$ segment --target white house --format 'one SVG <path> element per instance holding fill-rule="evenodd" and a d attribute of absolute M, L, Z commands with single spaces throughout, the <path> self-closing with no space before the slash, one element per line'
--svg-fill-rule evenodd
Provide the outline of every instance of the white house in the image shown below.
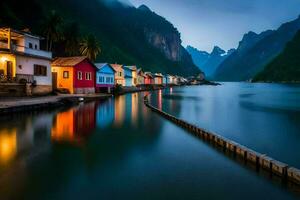
<path fill-rule="evenodd" d="M 52 80 L 51 67 L 50 63 L 52 59 L 52 53 L 50 52 L 41 50 L 40 41 L 44 38 L 34 35 L 27 31 L 20 31 L 14 30 L 10 28 L 0 28 L 0 82 L 3 83 L 7 82 L 8 83 L 31 83 L 31 90 L 32 94 L 46 94 L 52 92 Z"/>

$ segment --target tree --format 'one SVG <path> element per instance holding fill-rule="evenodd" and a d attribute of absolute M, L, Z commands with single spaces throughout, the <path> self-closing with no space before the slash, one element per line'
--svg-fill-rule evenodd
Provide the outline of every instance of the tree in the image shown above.
<path fill-rule="evenodd" d="M 65 51 L 68 56 L 76 56 L 79 54 L 80 44 L 79 46 L 80 40 L 79 42 L 80 34 L 80 29 L 77 23 L 74 22 L 66 26 L 64 33 L 65 39 L 64 43 L 65 47 Z"/>
<path fill-rule="evenodd" d="M 47 43 L 46 46 L 47 50 L 50 51 L 52 50 L 53 43 L 56 42 L 61 41 L 59 40 L 63 39 L 63 20 L 61 16 L 54 10 L 53 9 L 50 13 L 46 18 L 43 25 L 43 31 L 46 36 Z"/>
<path fill-rule="evenodd" d="M 80 44 L 80 53 L 85 56 L 87 56 L 90 60 L 95 61 L 97 57 L 101 52 L 100 44 L 99 43 L 95 36 L 91 34 L 90 34 L 85 38 L 84 38 Z"/>

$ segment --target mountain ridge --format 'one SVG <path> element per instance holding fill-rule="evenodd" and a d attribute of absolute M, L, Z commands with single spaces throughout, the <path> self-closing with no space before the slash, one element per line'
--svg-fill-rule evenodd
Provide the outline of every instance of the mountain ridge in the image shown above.
<path fill-rule="evenodd" d="M 300 16 L 298 18 L 292 21 L 283 24 L 276 30 L 271 30 L 265 31 L 259 34 L 252 32 L 245 35 L 239 44 L 237 51 L 227 58 L 220 66 L 216 72 L 214 76 L 214 80 L 225 81 L 243 81 L 248 80 L 252 78 L 260 71 L 264 68 L 266 64 L 270 62 L 278 55 L 282 52 L 286 44 L 294 37 L 296 33 L 300 28 Z M 249 37 L 252 43 L 246 41 Z M 246 42 L 246 45 L 242 44 Z"/>
<path fill-rule="evenodd" d="M 0 18 L 0 25 L 10 26 L 14 28 L 21 29 L 30 27 L 33 32 L 42 35 L 44 35 L 41 29 L 42 20 L 54 9 L 64 18 L 65 23 L 77 23 L 80 27 L 82 35 L 94 34 L 99 41 L 102 49 L 102 54 L 96 59 L 100 62 L 123 63 L 129 65 L 136 65 L 142 67 L 146 70 L 155 72 L 155 71 L 186 76 L 195 75 L 201 72 L 194 64 L 190 56 L 181 45 L 181 37 L 179 31 L 169 21 L 153 12 L 149 12 L 130 6 L 124 6 L 124 2 L 121 3 L 115 0 L 109 1 L 109 5 L 103 0 L 87 0 L 83 4 L 81 0 L 45 0 L 41 2 L 37 0 L 29 0 L 25 2 L 16 0 L 5 0 L 0 2 L 0 8 L 4 11 Z M 61 44 L 55 44 L 54 53 L 55 56 L 64 56 L 64 52 L 61 51 Z M 26 12 L 23 8 L 27 6 L 33 7 L 36 12 L 30 13 Z"/>
<path fill-rule="evenodd" d="M 214 73 L 221 63 L 230 55 L 235 51 L 235 49 L 231 49 L 226 52 L 226 51 L 217 46 L 214 46 L 213 50 L 209 54 L 208 52 L 199 50 L 189 45 L 189 46 L 186 47 L 186 49 L 192 57 L 192 58 L 194 62 L 206 75 L 211 80 Z"/>
<path fill-rule="evenodd" d="M 265 67 L 264 70 L 257 74 L 254 78 L 253 82 L 300 82 L 300 31 L 298 31 L 294 38 L 287 44 L 283 52 L 280 54 Z"/>

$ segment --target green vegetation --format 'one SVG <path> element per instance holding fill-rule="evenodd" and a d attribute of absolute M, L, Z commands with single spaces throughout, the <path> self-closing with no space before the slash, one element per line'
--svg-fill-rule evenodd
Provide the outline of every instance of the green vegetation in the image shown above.
<path fill-rule="evenodd" d="M 95 36 L 90 34 L 85 38 L 84 38 L 80 44 L 80 53 L 85 56 L 87 56 L 90 60 L 95 61 L 98 55 L 101 52 L 100 45 Z"/>
<path fill-rule="evenodd" d="M 123 63 L 127 65 L 136 65 L 150 71 L 175 74 L 187 76 L 197 74 L 201 71 L 193 64 L 189 55 L 184 50 L 180 49 L 182 57 L 179 62 L 168 59 L 162 50 L 151 45 L 145 33 L 156 33 L 164 37 L 176 35 L 181 36 L 173 25 L 163 18 L 150 11 L 128 7 L 121 6 L 117 1 L 109 1 L 111 5 L 107 5 L 104 0 L 88 0 L 84 1 L 80 0 L 29 0 L 25 1 L 13 0 L 2 0 L 0 4 L 1 13 L 0 18 L 0 26 L 9 26 L 13 28 L 20 29 L 28 28 L 34 33 L 44 36 L 48 42 L 42 45 L 45 48 L 52 49 L 54 56 L 63 56 L 76 55 L 80 54 L 80 44 L 84 38 L 91 34 L 95 36 L 95 40 L 101 44 L 101 54 L 97 54 L 96 62 Z M 52 19 L 55 22 L 49 24 Z M 60 37 L 62 32 L 63 37 Z"/>
<path fill-rule="evenodd" d="M 42 26 L 43 31 L 43 35 L 47 36 L 46 37 L 46 50 L 48 51 L 52 51 L 52 46 L 54 42 L 58 42 L 62 40 L 63 38 L 63 30 L 62 32 L 63 24 L 63 20 L 62 18 L 56 11 L 52 10 L 49 15 L 48 15 L 44 21 Z"/>
<path fill-rule="evenodd" d="M 268 64 L 264 70 L 257 75 L 256 76 L 253 81 L 256 82 L 300 82 L 300 30 L 296 35 L 293 40 L 288 43 L 284 51 L 278 56 L 270 63 Z"/>

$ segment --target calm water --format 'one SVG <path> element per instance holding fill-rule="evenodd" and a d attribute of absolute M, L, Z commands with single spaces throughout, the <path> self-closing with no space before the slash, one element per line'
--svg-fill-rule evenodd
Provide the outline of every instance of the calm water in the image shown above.
<path fill-rule="evenodd" d="M 0 123 L 0 199 L 122 199 L 295 199 L 300 197 L 298 192 L 273 179 L 270 181 L 267 174 L 259 173 L 227 156 L 147 109 L 142 103 L 143 94 L 129 94 L 105 101 L 83 104 L 74 108 L 51 111 L 43 111 L 12 116 L 2 116 Z M 284 85 L 242 84 L 227 83 L 219 87 L 187 87 L 175 88 L 157 92 L 151 96 L 153 104 L 171 113 L 243 144 L 278 159 L 300 167 L 299 145 L 300 141 L 300 87 Z"/>

